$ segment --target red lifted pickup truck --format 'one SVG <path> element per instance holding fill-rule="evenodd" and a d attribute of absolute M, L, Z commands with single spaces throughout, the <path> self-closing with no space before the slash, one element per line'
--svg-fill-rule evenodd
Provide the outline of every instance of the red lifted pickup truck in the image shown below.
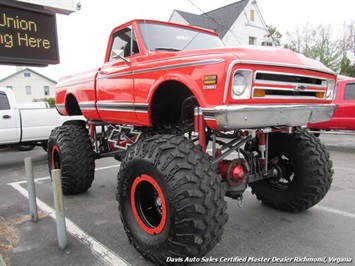
<path fill-rule="evenodd" d="M 147 259 L 157 264 L 166 264 L 172 260 L 186 262 L 185 258 L 201 258 L 220 241 L 227 218 L 225 195 L 240 202 L 248 184 L 257 198 L 267 205 L 284 211 L 295 212 L 309 208 L 318 203 L 329 190 L 332 180 L 332 163 L 324 147 L 317 138 L 301 128 L 309 123 L 330 120 L 336 105 L 332 101 L 337 76 L 322 64 L 285 49 L 250 46 L 246 47 L 225 48 L 216 33 L 204 29 L 171 23 L 147 20 L 135 20 L 115 28 L 111 33 L 104 62 L 101 68 L 62 78 L 56 87 L 56 107 L 62 115 L 84 115 L 88 121 L 87 128 L 73 125 L 59 127 L 53 131 L 49 140 L 48 154 L 49 169 L 61 168 L 64 194 L 80 193 L 89 189 L 94 178 L 94 159 L 112 155 L 121 162 L 118 177 L 118 188 L 117 197 L 121 219 L 130 242 Z M 218 137 L 220 131 L 239 131 L 234 140 L 227 140 Z"/>
<path fill-rule="evenodd" d="M 333 117 L 328 121 L 323 122 L 319 123 L 311 124 L 308 127 L 313 130 L 331 130 L 340 131 L 355 130 L 355 79 L 347 79 L 343 80 L 338 80 L 337 85 L 335 99 L 332 101 L 338 106 L 334 113 Z"/>

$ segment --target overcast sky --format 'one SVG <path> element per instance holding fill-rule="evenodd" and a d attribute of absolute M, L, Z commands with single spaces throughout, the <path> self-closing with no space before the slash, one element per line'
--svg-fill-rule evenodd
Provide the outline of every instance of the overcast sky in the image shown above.
<path fill-rule="evenodd" d="M 202 12 L 194 6 L 197 6 L 205 12 L 236 2 L 237 0 L 132 0 L 125 1 L 118 0 L 81 0 L 82 9 L 67 16 L 63 15 L 57 15 L 57 21 L 60 57 L 60 64 L 43 68 L 32 68 L 36 71 L 57 81 L 62 76 L 93 68 L 99 67 L 103 62 L 108 36 L 114 27 L 133 19 L 142 18 L 168 21 L 174 9 L 198 14 Z M 303 26 L 308 22 L 312 25 L 317 26 L 321 24 L 330 25 L 335 36 L 340 30 L 342 24 L 355 19 L 355 0 L 340 0 L 336 1 L 324 0 L 257 0 L 257 4 L 266 23 L 275 27 L 283 34 Z M 0 79 L 14 72 L 16 67 L 6 66 L 0 66 Z"/>

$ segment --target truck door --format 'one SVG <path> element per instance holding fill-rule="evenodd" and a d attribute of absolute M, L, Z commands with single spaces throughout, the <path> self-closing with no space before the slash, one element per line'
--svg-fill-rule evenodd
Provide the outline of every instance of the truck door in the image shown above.
<path fill-rule="evenodd" d="M 19 111 L 12 108 L 11 108 L 9 100 L 5 92 L 0 91 L 0 144 L 5 144 L 10 143 L 19 142 L 18 129 L 19 131 L 18 124 L 19 124 L 18 117 L 16 113 L 17 112 Z"/>
<path fill-rule="evenodd" d="M 344 129 L 355 130 L 355 82 L 350 82 L 345 84 L 344 92 L 344 96 L 343 97 L 339 103 L 339 122 L 340 126 Z"/>
<path fill-rule="evenodd" d="M 134 32 L 132 26 L 128 26 L 120 29 L 112 35 L 108 59 L 99 72 L 97 79 L 97 107 L 99 115 L 102 120 L 114 123 L 133 123 L 138 120 L 135 113 L 134 98 L 134 68 L 137 63 L 137 56 L 139 52 Z"/>

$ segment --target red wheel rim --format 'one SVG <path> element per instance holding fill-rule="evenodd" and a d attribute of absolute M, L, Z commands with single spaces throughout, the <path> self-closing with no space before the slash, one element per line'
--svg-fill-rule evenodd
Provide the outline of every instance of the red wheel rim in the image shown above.
<path fill-rule="evenodd" d="M 132 185 L 131 190 L 131 196 L 130 198 L 134 216 L 140 227 L 147 233 L 151 235 L 156 235 L 162 232 L 165 226 L 167 218 L 167 209 L 165 200 L 163 192 L 158 184 L 151 176 L 144 174 L 140 176 L 137 176 Z"/>
<path fill-rule="evenodd" d="M 60 154 L 59 147 L 56 145 L 54 145 L 52 149 L 51 157 L 51 161 L 52 169 L 60 169 L 61 167 L 60 158 Z"/>

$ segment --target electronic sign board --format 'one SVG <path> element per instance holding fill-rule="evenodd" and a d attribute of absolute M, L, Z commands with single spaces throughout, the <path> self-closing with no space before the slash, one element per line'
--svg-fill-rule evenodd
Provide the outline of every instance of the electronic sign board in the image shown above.
<path fill-rule="evenodd" d="M 55 13 L 47 12 L 36 8 L 10 4 L 5 1 L 0 1 L 0 64 L 24 65 L 39 66 L 45 66 L 49 64 L 59 64 L 59 55 Z"/>

